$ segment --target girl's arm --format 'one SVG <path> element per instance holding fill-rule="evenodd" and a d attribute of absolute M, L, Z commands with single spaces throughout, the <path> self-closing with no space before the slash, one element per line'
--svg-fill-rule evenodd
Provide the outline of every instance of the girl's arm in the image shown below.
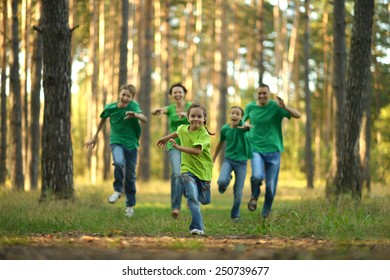
<path fill-rule="evenodd" d="M 178 145 L 175 140 L 170 140 L 174 148 L 182 152 L 195 155 L 200 155 L 202 152 L 201 146 L 200 145 L 193 147 L 186 147 Z"/>
<path fill-rule="evenodd" d="M 167 141 L 168 141 L 172 139 L 172 141 L 176 143 L 173 139 L 177 138 L 178 136 L 177 132 L 174 132 L 164 137 L 160 138 L 157 142 L 157 146 L 162 148 L 163 147 L 166 145 Z"/>
<path fill-rule="evenodd" d="M 213 158 L 213 163 L 215 163 L 215 161 L 224 143 L 224 141 L 220 142 L 222 141 L 219 141 L 216 148 Z"/>
<path fill-rule="evenodd" d="M 91 147 L 93 149 L 95 146 L 97 142 L 97 138 L 98 134 L 103 127 L 105 123 L 106 119 L 102 118 L 101 118 L 100 122 L 99 122 L 97 130 L 94 136 L 88 141 L 83 145 L 87 148 Z"/>

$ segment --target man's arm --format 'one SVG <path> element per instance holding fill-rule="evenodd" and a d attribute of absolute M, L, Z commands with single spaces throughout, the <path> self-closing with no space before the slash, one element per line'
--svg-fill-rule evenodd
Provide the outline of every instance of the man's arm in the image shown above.
<path fill-rule="evenodd" d="M 283 100 L 283 99 L 278 96 L 277 97 L 279 107 L 283 108 L 288 111 L 291 115 L 292 117 L 296 118 L 300 118 L 301 116 L 300 112 L 295 109 L 292 108 L 286 105 L 285 104 Z"/>

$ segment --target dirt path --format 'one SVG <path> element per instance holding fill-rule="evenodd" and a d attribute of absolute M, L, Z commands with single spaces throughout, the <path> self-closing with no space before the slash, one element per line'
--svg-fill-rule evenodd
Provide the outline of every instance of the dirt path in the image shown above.
<path fill-rule="evenodd" d="M 390 260 L 390 242 L 375 243 L 367 242 L 354 242 L 334 243 L 329 241 L 310 238 L 295 239 L 253 238 L 244 239 L 231 236 L 220 239 L 209 237 L 190 237 L 186 238 L 158 237 L 125 236 L 113 237 L 85 236 L 59 236 L 45 235 L 26 238 L 20 240 L 14 239 L 0 245 L 0 259 L 17 260 L 60 260 L 79 260 L 86 259 L 93 260 L 158 259 L 242 259 L 268 259 L 272 260 L 315 259 L 319 260 L 330 259 L 340 260 L 345 259 L 371 259 L 375 260 L 382 259 Z"/>

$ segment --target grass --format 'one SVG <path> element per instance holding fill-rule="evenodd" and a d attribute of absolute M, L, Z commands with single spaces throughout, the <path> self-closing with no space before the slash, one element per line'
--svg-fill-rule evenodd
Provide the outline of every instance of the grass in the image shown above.
<path fill-rule="evenodd" d="M 123 196 L 115 205 L 110 205 L 106 200 L 111 191 L 111 183 L 107 182 L 96 186 L 76 184 L 76 198 L 75 202 L 65 201 L 50 201 L 39 203 L 39 192 L 14 192 L 4 189 L 0 191 L 0 244 L 14 242 L 25 243 L 24 238 L 36 235 L 61 234 L 74 234 L 108 236 L 112 237 L 121 236 L 188 237 L 188 227 L 192 218 L 183 198 L 183 208 L 179 220 L 173 220 L 170 215 L 170 205 L 169 182 L 138 183 L 137 202 L 135 216 L 129 219 L 124 216 L 124 200 Z M 250 213 L 246 208 L 246 204 L 249 199 L 249 184 L 245 186 L 241 210 L 241 223 L 231 222 L 230 213 L 233 198 L 231 186 L 224 195 L 218 193 L 216 185 L 212 185 L 212 204 L 201 207 L 207 234 L 215 238 L 224 238 L 228 237 L 245 238 L 267 237 L 274 238 L 303 238 L 307 237 L 340 241 L 377 241 L 390 240 L 390 191 L 384 186 L 374 186 L 370 195 L 365 194 L 359 207 L 347 200 L 337 206 L 324 199 L 324 190 L 320 187 L 310 191 L 299 184 L 281 180 L 274 203 L 272 215 L 266 221 L 260 217 L 259 210 Z M 178 241 L 171 245 L 176 249 L 201 246 L 201 242 L 185 243 Z M 258 202 L 258 209 L 262 207 L 263 199 Z"/>

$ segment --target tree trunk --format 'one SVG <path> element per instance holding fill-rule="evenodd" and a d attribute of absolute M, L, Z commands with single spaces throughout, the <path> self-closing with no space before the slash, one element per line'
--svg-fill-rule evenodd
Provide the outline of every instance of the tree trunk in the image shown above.
<path fill-rule="evenodd" d="M 312 141 L 312 123 L 311 100 L 311 95 L 309 87 L 309 79 L 310 69 L 309 64 L 310 52 L 309 48 L 310 40 L 310 0 L 305 0 L 305 38 L 304 49 L 305 81 L 305 100 L 306 122 L 305 161 L 306 168 L 307 184 L 307 188 L 314 188 L 314 166 L 313 162 Z"/>
<path fill-rule="evenodd" d="M 42 35 L 38 32 L 36 32 L 35 36 L 33 56 L 32 57 L 32 72 L 31 76 L 32 78 L 31 101 L 30 127 L 31 139 L 31 157 L 29 169 L 30 175 L 30 186 L 33 190 L 37 189 L 38 185 L 39 171 L 40 149 L 40 139 L 41 135 L 40 122 L 40 94 L 41 90 L 42 68 L 43 46 Z M 40 16 L 39 27 L 43 26 L 42 25 L 42 16 Z M 40 9 L 39 7 L 40 15 L 42 10 L 41 4 L 39 2 Z"/>
<path fill-rule="evenodd" d="M 12 175 L 11 180 L 12 188 L 16 190 L 24 190 L 24 172 L 23 167 L 22 144 L 22 115 L 21 92 L 21 86 L 19 74 L 19 54 L 18 21 L 18 0 L 12 0 L 12 7 L 12 60 L 10 74 L 10 81 L 12 96 L 11 125 L 12 148 L 11 152 L 12 160 Z"/>
<path fill-rule="evenodd" d="M 122 22 L 120 40 L 120 48 L 119 55 L 120 53 L 119 64 L 119 83 L 118 88 L 122 85 L 128 84 L 127 83 L 127 63 L 128 51 L 127 46 L 128 40 L 129 34 L 128 36 L 129 30 L 128 26 L 129 16 L 129 0 L 122 0 Z"/>
<path fill-rule="evenodd" d="M 264 11 L 264 0 L 259 0 L 258 3 L 258 11 L 257 15 L 258 15 L 257 25 L 258 33 L 259 33 L 258 48 L 257 48 L 259 60 L 258 64 L 259 76 L 259 85 L 263 83 L 263 76 L 265 71 L 264 62 L 264 15 L 263 17 Z"/>
<path fill-rule="evenodd" d="M 336 189 L 336 196 L 347 193 L 352 194 L 353 197 L 359 200 L 361 199 L 361 191 L 362 185 L 359 152 L 359 137 L 362 121 L 362 117 L 365 107 L 366 98 L 365 94 L 370 80 L 371 46 L 373 16 L 374 14 L 374 0 L 369 0 L 365 1 L 355 1 L 351 47 L 349 62 L 345 109 L 344 122 L 344 131 L 341 143 L 342 147 L 337 165 L 337 170 L 334 182 Z"/>
<path fill-rule="evenodd" d="M 145 116 L 150 120 L 150 111 L 151 99 L 150 101 L 151 88 L 152 58 L 153 34 L 152 30 L 153 10 L 152 0 L 146 0 L 144 4 L 145 6 L 143 14 L 144 20 L 143 29 L 143 58 L 140 63 L 143 65 L 141 75 L 141 83 L 139 95 L 141 108 Z M 148 181 L 150 178 L 150 147 L 151 143 L 150 132 L 150 122 L 147 122 L 143 127 L 141 138 L 140 168 L 139 166 L 141 180 Z"/>
<path fill-rule="evenodd" d="M 8 16 L 7 9 L 7 0 L 3 0 L 2 3 L 3 7 L 2 18 L 3 33 L 2 40 L 2 50 L 1 73 L 1 118 L 0 129 L 1 133 L 0 146 L 0 186 L 5 184 L 6 179 L 7 175 L 6 163 L 7 153 L 7 104 L 6 87 L 6 83 L 7 75 L 6 77 L 7 59 L 7 51 L 6 49 L 7 45 L 8 25 L 7 20 Z"/>
<path fill-rule="evenodd" d="M 74 195 L 72 151 L 72 145 L 70 132 L 71 92 L 71 75 L 70 50 L 71 32 L 68 25 L 68 0 L 62 0 L 52 1 L 50 0 L 43 0 L 43 23 L 42 27 L 43 41 L 43 83 L 45 103 L 42 133 L 42 178 L 41 201 L 53 194 L 57 199 L 72 199 Z"/>

